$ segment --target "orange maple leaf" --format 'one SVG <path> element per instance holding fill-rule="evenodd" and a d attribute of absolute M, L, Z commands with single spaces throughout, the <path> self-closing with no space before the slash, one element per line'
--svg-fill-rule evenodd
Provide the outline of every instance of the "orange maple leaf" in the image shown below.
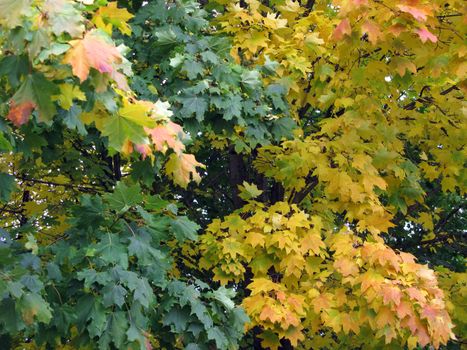
<path fill-rule="evenodd" d="M 6 118 L 13 122 L 14 125 L 18 127 L 27 122 L 32 112 L 36 106 L 34 102 L 28 101 L 17 104 L 14 100 L 10 100 L 10 111 Z"/>
<path fill-rule="evenodd" d="M 179 153 L 184 150 L 185 147 L 182 142 L 178 141 L 177 134 L 169 125 L 159 125 L 153 128 L 145 128 L 146 133 L 151 136 L 153 142 L 157 151 L 164 153 L 167 151 L 167 147 L 172 148 L 175 152 Z"/>
<path fill-rule="evenodd" d="M 332 38 L 337 41 L 339 41 L 343 39 L 345 35 L 350 35 L 351 33 L 351 28 L 349 20 L 346 18 L 344 18 L 335 29 L 332 35 Z"/>
<path fill-rule="evenodd" d="M 357 264 L 353 261 L 350 259 L 345 257 L 339 259 L 334 262 L 334 267 L 345 277 L 349 276 L 350 275 L 354 276 L 358 274 L 359 272 L 359 268 Z"/>
<path fill-rule="evenodd" d="M 363 33 L 367 33 L 369 41 L 374 45 L 378 42 L 379 38 L 383 36 L 383 35 L 378 25 L 377 25 L 372 21 L 367 20 L 362 26 L 361 29 Z"/>
<path fill-rule="evenodd" d="M 426 298 L 425 296 L 420 290 L 413 287 L 412 287 L 405 289 L 405 292 L 409 295 L 410 299 L 415 300 L 421 303 L 425 303 L 426 302 Z"/>
<path fill-rule="evenodd" d="M 91 67 L 102 73 L 107 73 L 112 74 L 115 70 L 114 64 L 121 62 L 122 57 L 116 47 L 106 42 L 94 31 L 91 31 L 86 33 L 83 39 L 69 41 L 72 47 L 65 56 L 64 63 L 72 65 L 73 74 L 79 78 L 81 82 L 85 81 L 89 74 Z"/>
<path fill-rule="evenodd" d="M 263 308 L 259 317 L 262 321 L 269 319 L 272 322 L 280 322 L 280 321 L 282 318 L 283 317 L 270 306 L 269 305 L 265 305 Z"/>
<path fill-rule="evenodd" d="M 399 318 L 399 319 L 403 319 L 404 317 L 409 316 L 413 317 L 413 312 L 411 304 L 405 301 L 401 301 L 403 302 L 400 302 L 396 309 L 397 314 Z"/>
<path fill-rule="evenodd" d="M 389 304 L 387 303 L 392 302 L 396 305 L 399 305 L 402 294 L 399 288 L 398 288 L 394 286 L 383 286 L 382 291 L 384 304 Z"/>

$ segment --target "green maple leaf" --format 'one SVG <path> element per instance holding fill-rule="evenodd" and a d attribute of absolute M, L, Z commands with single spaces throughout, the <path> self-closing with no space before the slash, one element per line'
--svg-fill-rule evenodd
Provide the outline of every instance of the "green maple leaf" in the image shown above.
<path fill-rule="evenodd" d="M 34 317 L 37 321 L 45 323 L 49 323 L 52 317 L 51 309 L 46 301 L 39 295 L 35 293 L 26 293 L 21 298 L 18 303 L 18 309 L 21 310 L 22 317 L 26 324 L 30 324 L 34 321 Z"/>
<path fill-rule="evenodd" d="M 214 340 L 218 348 L 221 349 L 227 348 L 228 344 L 228 340 L 224 332 L 223 332 L 217 327 L 213 327 L 209 329 L 208 328 L 207 333 L 208 339 L 213 340 Z"/>
<path fill-rule="evenodd" d="M 177 332 L 181 332 L 185 330 L 187 326 L 189 318 L 189 314 L 185 309 L 175 308 L 174 308 L 169 311 L 169 313 L 164 316 L 163 320 L 163 324 L 169 326 L 167 325 L 172 325 L 175 331 Z"/>
<path fill-rule="evenodd" d="M 208 108 L 208 103 L 206 99 L 202 97 L 194 96 L 188 97 L 180 97 L 179 99 L 182 104 L 182 108 L 180 113 L 183 115 L 185 114 L 188 116 L 195 114 L 198 121 L 202 121 L 204 119 L 204 115 Z"/>
<path fill-rule="evenodd" d="M 187 239 L 192 240 L 197 240 L 197 232 L 200 228 L 200 226 L 194 222 L 190 220 L 186 216 L 182 216 L 172 220 L 171 225 L 172 230 L 176 238 L 179 242 L 183 242 Z"/>
<path fill-rule="evenodd" d="M 0 173 L 0 201 L 3 202 L 8 202 L 10 199 L 11 195 L 16 188 L 16 184 L 14 176 L 4 173 Z"/>
<path fill-rule="evenodd" d="M 191 303 L 191 315 L 195 314 L 199 321 L 203 323 L 205 329 L 209 329 L 213 326 L 213 322 L 212 318 L 209 313 L 207 307 L 200 301 L 196 301 Z"/>
<path fill-rule="evenodd" d="M 231 310 L 235 307 L 235 303 L 232 300 L 233 297 L 235 297 L 235 293 L 232 289 L 228 289 L 223 286 L 220 287 L 220 288 L 215 291 L 212 292 L 208 295 L 210 295 L 215 299 L 222 303 L 222 304 L 227 310 Z"/>
<path fill-rule="evenodd" d="M 147 139 L 147 138 L 142 125 L 138 125 L 138 124 L 126 118 L 119 116 L 114 115 L 110 117 L 106 123 L 102 134 L 109 137 L 109 147 L 115 150 L 120 151 L 127 140 L 128 140 L 136 144 L 145 144 Z"/>
<path fill-rule="evenodd" d="M 141 264 L 146 265 L 155 263 L 163 261 L 167 259 L 167 256 L 161 251 L 157 248 L 153 247 L 152 238 L 147 232 L 139 230 L 135 227 L 134 231 L 139 233 L 138 234 L 129 238 L 130 242 L 128 246 L 128 251 L 131 256 L 136 256 Z"/>
<path fill-rule="evenodd" d="M 52 96 L 58 93 L 59 89 L 55 84 L 46 79 L 44 75 L 40 73 L 34 73 L 28 75 L 12 98 L 16 104 L 31 102 L 35 104 L 39 112 L 39 121 L 50 123 L 55 115 L 56 109 L 52 99 Z"/>
<path fill-rule="evenodd" d="M 184 71 L 189 79 L 192 80 L 196 79 L 198 75 L 202 75 L 203 73 L 203 65 L 198 62 L 190 60 L 185 60 L 182 67 L 182 71 Z"/>
<path fill-rule="evenodd" d="M 94 246 L 96 252 L 92 254 L 97 256 L 104 261 L 110 264 L 117 264 L 121 266 L 126 269 L 128 266 L 128 259 L 127 250 L 125 246 L 120 243 L 120 236 L 113 234 L 106 234 L 108 235 L 103 235 L 99 243 Z"/>
<path fill-rule="evenodd" d="M 134 286 L 134 299 L 138 301 L 139 301 L 142 306 L 147 308 L 153 303 L 155 298 L 154 293 L 147 279 L 143 278 L 139 279 L 138 280 L 137 285 Z"/>
<path fill-rule="evenodd" d="M 122 349 L 125 341 L 125 335 L 127 331 L 128 327 L 127 314 L 122 311 L 117 311 L 112 314 L 110 318 L 111 326 L 112 341 L 115 345 L 117 349 Z"/>
<path fill-rule="evenodd" d="M 127 291 L 123 286 L 116 284 L 112 285 L 107 285 L 103 290 L 103 300 L 104 306 L 108 307 L 112 305 L 116 305 L 120 308 L 125 302 L 125 296 L 127 295 Z"/>
<path fill-rule="evenodd" d="M 122 182 L 118 182 L 115 188 L 113 193 L 104 195 L 104 199 L 108 202 L 110 209 L 114 210 L 118 212 L 124 212 L 143 201 L 142 191 L 139 184 L 128 186 Z"/>

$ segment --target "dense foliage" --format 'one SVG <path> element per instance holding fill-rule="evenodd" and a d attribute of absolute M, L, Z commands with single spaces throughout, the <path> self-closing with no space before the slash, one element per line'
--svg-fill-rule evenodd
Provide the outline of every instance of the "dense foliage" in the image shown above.
<path fill-rule="evenodd" d="M 184 0 L 0 0 L 0 348 L 10 349 L 292 349 L 460 348 L 466 344 L 466 184 L 465 159 L 466 102 L 466 4 L 457 0 L 286 0 L 206 1 Z"/>

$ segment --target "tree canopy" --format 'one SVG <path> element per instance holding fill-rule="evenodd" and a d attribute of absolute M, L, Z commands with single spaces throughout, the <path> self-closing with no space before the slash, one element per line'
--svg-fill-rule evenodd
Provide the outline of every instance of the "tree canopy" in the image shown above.
<path fill-rule="evenodd" d="M 7 349 L 344 349 L 422 349 L 426 347 L 460 349 L 467 343 L 466 206 L 466 103 L 464 97 L 467 86 L 466 4 L 459 0 L 203 0 L 0 0 L 0 347 Z"/>

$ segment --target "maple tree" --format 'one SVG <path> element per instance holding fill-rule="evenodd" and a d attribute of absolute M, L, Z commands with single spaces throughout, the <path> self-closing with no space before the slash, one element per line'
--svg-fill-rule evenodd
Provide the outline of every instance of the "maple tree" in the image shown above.
<path fill-rule="evenodd" d="M 297 349 L 459 348 L 466 342 L 465 203 L 465 173 L 466 7 L 462 1 L 386 0 L 251 0 L 239 1 L 151 0 L 0 0 L 0 272 L 0 343 L 4 348 L 41 349 L 229 349 L 242 348 Z"/>

